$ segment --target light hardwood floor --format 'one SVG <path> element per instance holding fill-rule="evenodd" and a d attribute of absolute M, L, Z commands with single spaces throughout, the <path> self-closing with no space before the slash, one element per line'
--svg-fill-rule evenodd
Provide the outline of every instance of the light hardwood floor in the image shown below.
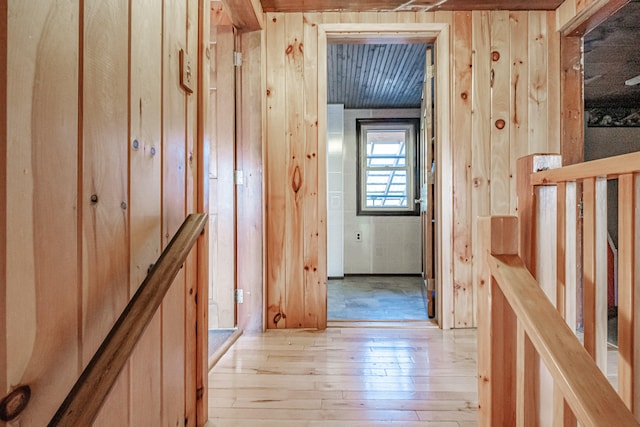
<path fill-rule="evenodd" d="M 435 328 L 412 329 L 382 328 L 330 328 L 325 331 L 291 330 L 241 336 L 211 371 L 209 378 L 209 426 L 258 426 L 262 427 L 317 426 L 433 426 L 468 427 L 477 425 L 476 330 L 441 331 Z"/>

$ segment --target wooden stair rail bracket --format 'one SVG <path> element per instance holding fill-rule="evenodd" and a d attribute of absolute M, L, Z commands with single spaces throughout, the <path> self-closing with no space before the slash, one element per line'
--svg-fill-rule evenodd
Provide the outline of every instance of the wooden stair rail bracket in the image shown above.
<path fill-rule="evenodd" d="M 86 426 L 91 425 L 119 374 L 132 353 L 136 344 L 157 310 L 195 243 L 203 231 L 207 220 L 207 214 L 190 214 L 185 220 L 126 307 L 50 422 L 48 427 L 59 426 Z"/>

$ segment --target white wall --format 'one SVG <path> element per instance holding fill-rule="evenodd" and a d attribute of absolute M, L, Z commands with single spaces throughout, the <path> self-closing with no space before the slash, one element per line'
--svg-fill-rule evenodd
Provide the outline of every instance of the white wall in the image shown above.
<path fill-rule="evenodd" d="M 420 274 L 422 270 L 421 263 L 421 233 L 420 216 L 356 216 L 356 191 L 357 153 L 356 118 L 417 118 L 421 114 L 419 109 L 404 110 L 344 110 L 344 128 L 342 152 L 343 156 L 343 192 L 344 215 L 344 274 Z M 360 232 L 363 240 L 357 241 L 355 235 Z"/>
<path fill-rule="evenodd" d="M 344 243 L 343 198 L 343 118 L 344 110 L 343 105 L 327 105 L 327 108 L 327 208 L 327 247 L 328 277 L 344 277 L 344 260 L 343 253 Z"/>

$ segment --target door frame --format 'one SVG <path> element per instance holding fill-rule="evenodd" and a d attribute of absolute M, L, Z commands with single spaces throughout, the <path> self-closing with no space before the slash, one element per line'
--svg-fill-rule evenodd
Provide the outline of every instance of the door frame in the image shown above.
<path fill-rule="evenodd" d="M 327 40 L 342 42 L 355 42 L 360 41 L 369 43 L 394 41 L 403 43 L 419 41 L 433 43 L 435 54 L 435 91 L 436 95 L 435 110 L 436 161 L 435 202 L 435 244 L 436 250 L 435 271 L 437 307 L 436 318 L 439 326 L 445 330 L 453 327 L 452 235 L 453 199 L 452 177 L 453 163 L 451 146 L 450 83 L 450 26 L 446 23 L 392 23 L 388 24 L 372 23 L 363 24 L 318 24 L 318 137 L 319 152 L 326 154 L 319 158 L 319 177 L 326 177 L 326 157 L 327 53 Z M 322 210 L 326 218 L 326 200 L 327 194 L 326 179 L 319 179 L 318 198 L 323 203 Z M 324 243 L 324 250 L 319 253 L 320 265 L 327 265 L 326 241 L 326 222 L 320 225 Z"/>

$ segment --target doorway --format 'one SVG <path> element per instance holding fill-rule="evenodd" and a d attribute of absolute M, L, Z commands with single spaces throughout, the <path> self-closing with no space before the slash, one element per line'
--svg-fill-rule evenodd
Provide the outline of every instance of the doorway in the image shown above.
<path fill-rule="evenodd" d="M 358 31 L 351 31 L 348 24 L 327 24 L 319 26 L 319 57 L 326 60 L 327 44 L 348 42 L 353 44 L 392 43 L 398 44 L 409 43 L 433 43 L 438 58 L 442 57 L 443 66 L 439 70 L 443 79 L 436 79 L 435 88 L 442 93 L 448 93 L 448 61 L 444 60 L 448 55 L 448 29 L 447 25 L 431 24 L 417 26 L 388 24 L 384 26 L 366 25 L 358 25 Z M 329 181 L 327 189 L 328 213 L 327 218 L 328 238 L 328 267 L 329 277 L 335 277 L 335 271 L 331 267 L 332 260 L 329 259 L 336 251 L 330 251 L 332 247 L 342 248 L 340 252 L 350 254 L 347 242 L 353 238 L 356 243 L 366 238 L 367 230 L 352 229 L 348 227 L 346 218 L 342 218 L 343 224 L 339 224 L 340 216 L 331 211 L 342 206 L 341 201 L 336 194 L 335 183 L 330 174 L 339 175 L 331 163 L 336 152 L 342 154 L 342 147 L 336 148 L 338 129 L 319 129 L 319 134 L 329 131 L 327 145 L 327 169 Z M 449 132 L 449 124 L 436 109 L 436 138 L 443 142 L 435 151 L 436 164 L 440 158 L 443 162 L 440 171 L 445 174 L 451 171 L 450 149 L 447 138 L 441 138 Z M 434 259 L 435 270 L 433 284 L 437 287 L 436 294 L 442 291 L 442 282 L 446 283 L 451 278 L 449 269 L 442 269 L 443 262 L 448 264 L 450 256 L 446 251 L 438 251 Z M 436 317 L 440 326 L 448 329 L 451 321 L 448 314 L 452 311 L 441 307 L 447 307 L 451 302 L 451 294 L 446 292 L 440 297 Z M 443 180 L 436 175 L 434 182 L 436 190 L 434 199 L 437 207 L 440 203 L 450 204 L 451 194 L 445 187 L 450 186 L 449 180 Z M 413 251 L 417 258 L 418 272 L 408 272 L 422 276 L 424 269 L 422 263 L 422 238 L 423 234 L 420 216 L 416 216 L 418 230 L 413 237 L 417 250 Z M 323 120 L 331 115 L 335 116 L 335 111 L 326 108 L 326 99 L 319 95 L 319 123 L 331 126 L 331 121 Z M 326 94 L 327 82 L 327 63 L 319 62 L 319 81 L 320 95 Z M 434 225 L 439 239 L 451 229 L 450 219 L 437 219 Z M 331 233 L 340 230 L 343 241 L 337 244 L 332 240 Z M 379 247 L 374 245 L 369 254 L 369 266 Z M 355 176 L 344 173 L 344 180 L 355 180 Z M 342 275 L 349 274 L 344 261 Z M 422 114 L 419 106 L 415 117 L 419 119 Z M 422 193 L 419 185 L 416 196 Z M 346 194 L 342 194 L 346 206 Z M 420 177 L 423 182 L 427 181 L 426 177 Z M 421 80 L 425 73 L 423 69 Z M 343 111 L 342 118 L 346 117 Z M 419 200 L 423 197 L 414 197 Z"/>

